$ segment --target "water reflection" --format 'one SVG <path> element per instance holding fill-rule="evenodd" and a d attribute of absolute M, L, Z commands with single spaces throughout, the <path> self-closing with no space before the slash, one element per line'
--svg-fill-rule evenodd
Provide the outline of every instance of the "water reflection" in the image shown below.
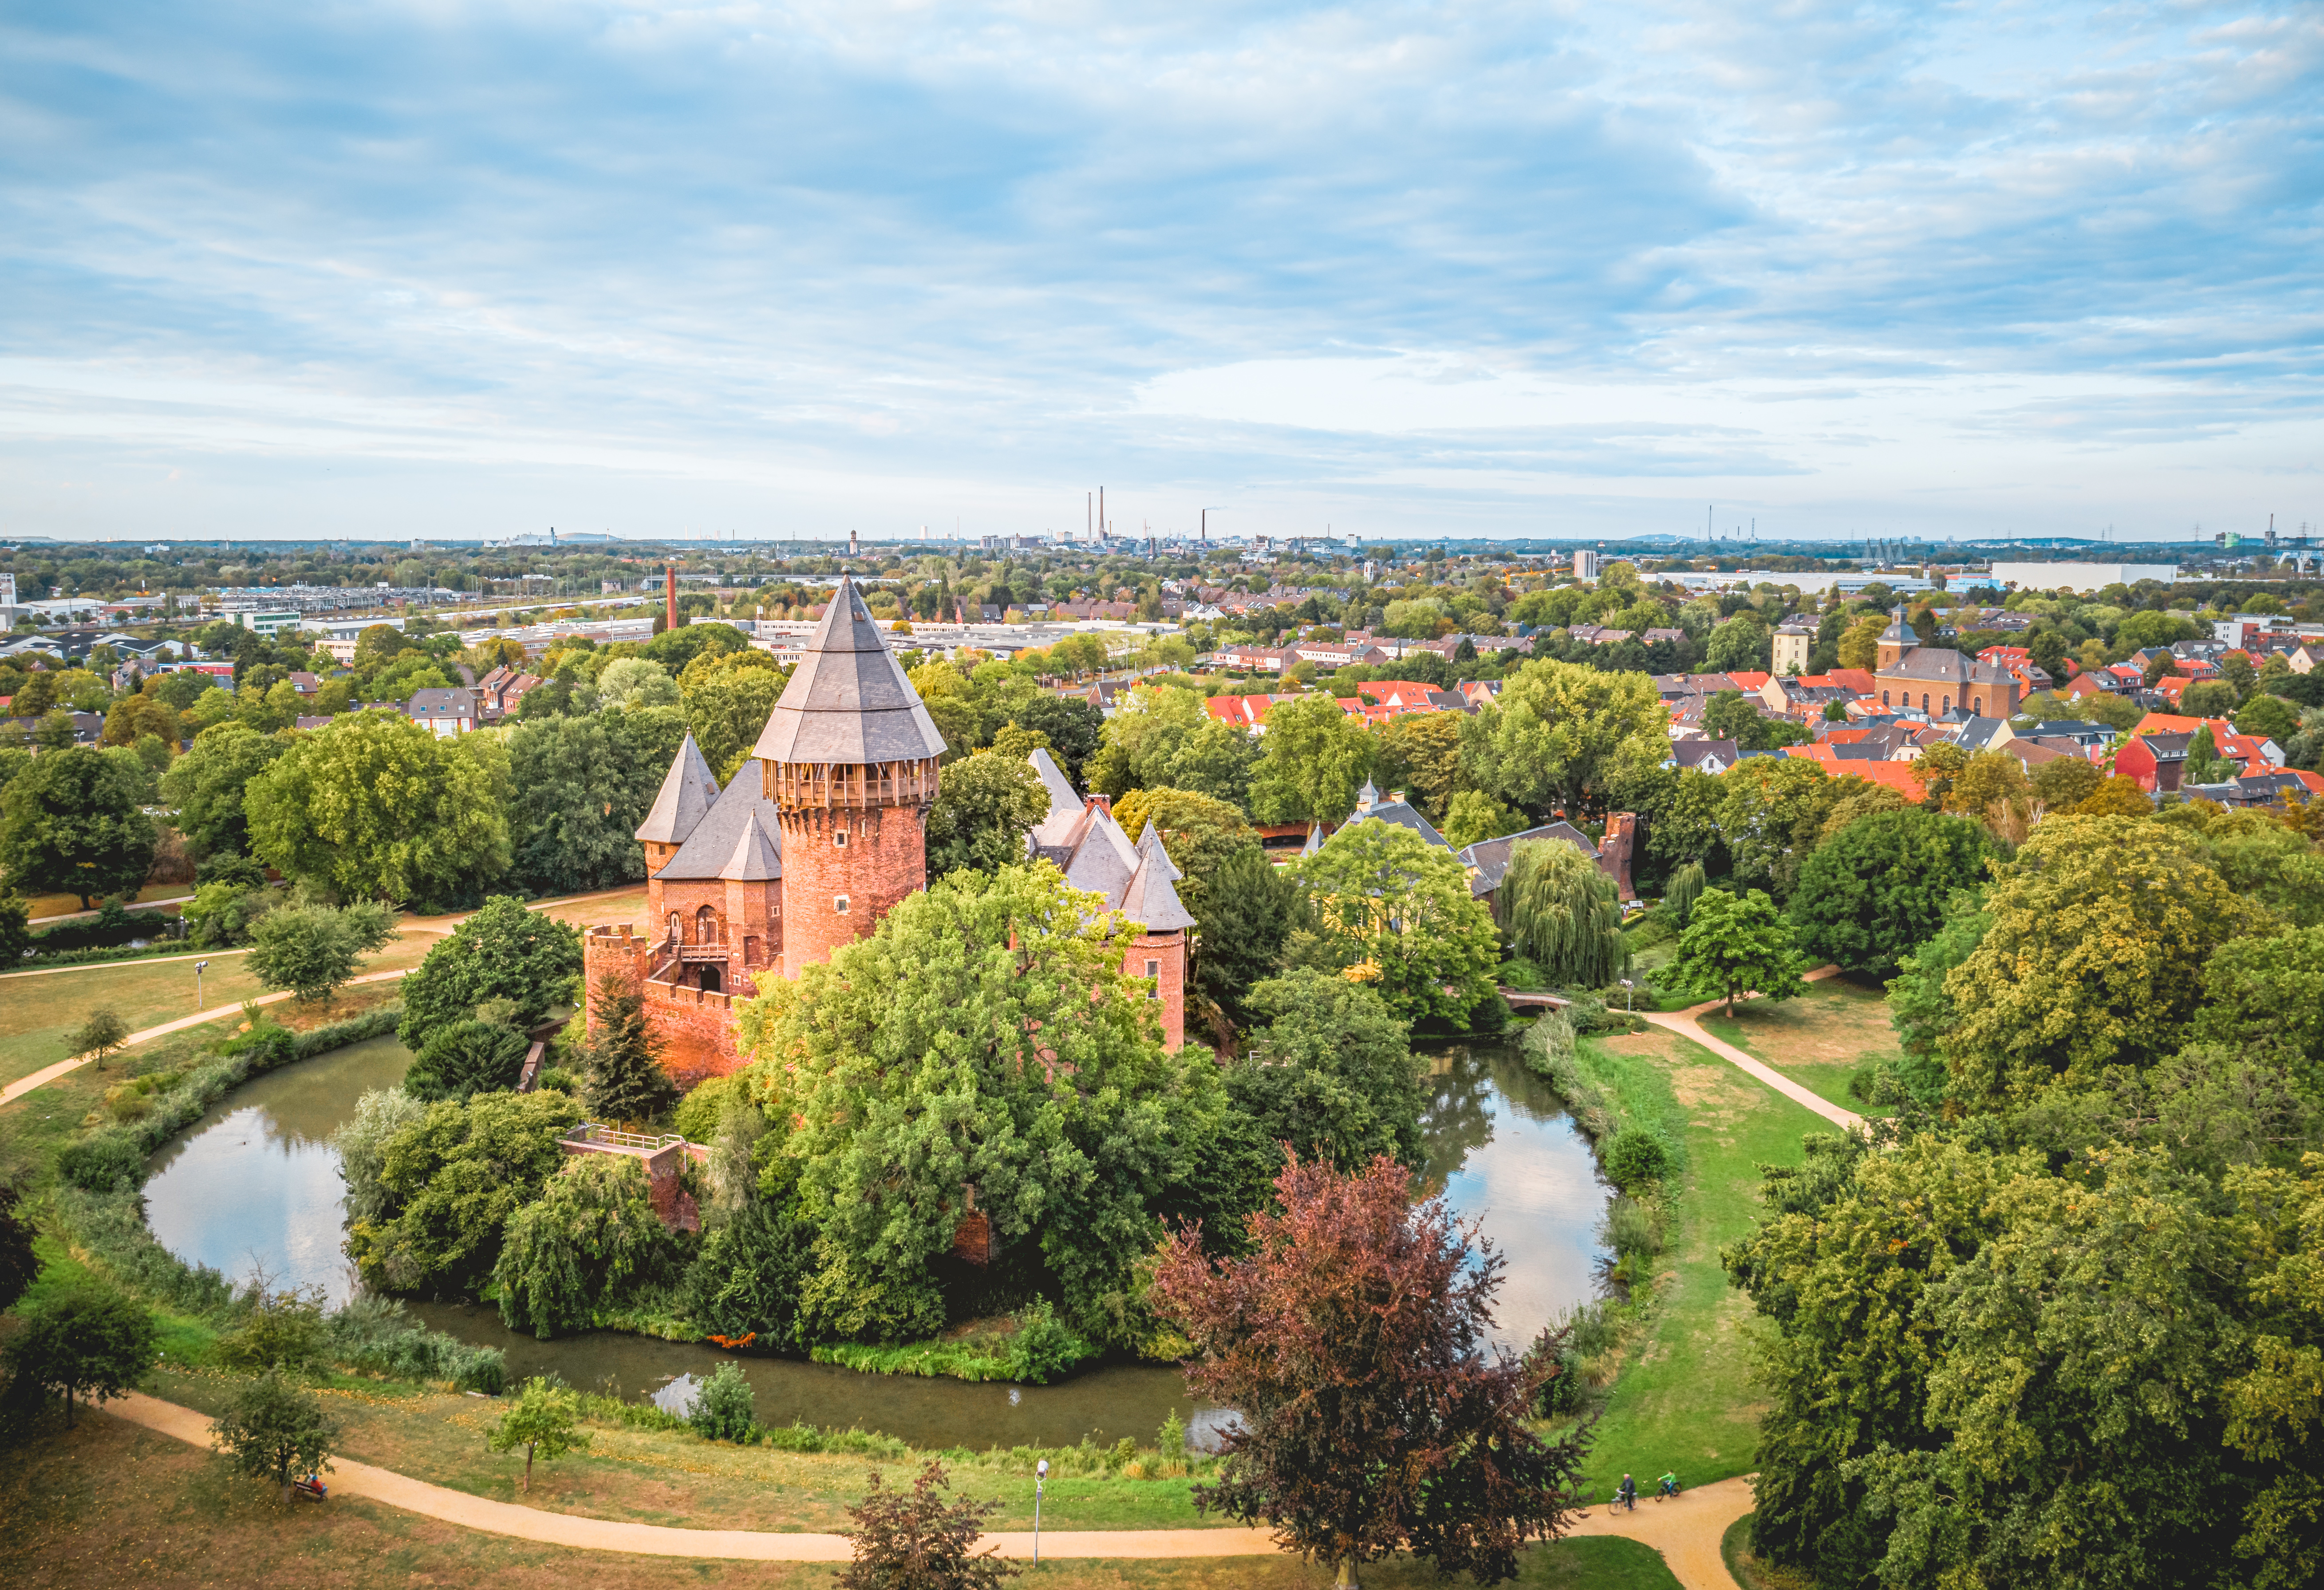
<path fill-rule="evenodd" d="M 1522 1351 L 1543 1327 L 1594 1293 L 1601 1262 L 1610 1257 L 1597 1238 L 1610 1190 L 1598 1176 L 1589 1144 L 1554 1092 L 1525 1067 L 1513 1045 L 1455 1046 L 1431 1056 L 1431 1100 L 1422 1123 L 1429 1154 L 1425 1173 L 1431 1190 L 1441 1190 L 1457 1213 L 1480 1219 L 1482 1232 L 1506 1258 L 1493 1340 Z"/>
<path fill-rule="evenodd" d="M 344 1185 L 327 1140 L 364 1091 L 398 1083 L 410 1056 L 392 1036 L 374 1039 L 266 1075 L 239 1088 L 159 1152 L 146 1188 L 149 1225 L 164 1246 L 189 1262 L 210 1265 L 238 1283 L 262 1266 L 279 1286 L 321 1286 L 335 1305 L 352 1295 L 355 1285 L 344 1255 Z"/>
<path fill-rule="evenodd" d="M 389 1037 L 294 1065 L 247 1085 L 159 1153 L 147 1191 L 152 1230 L 174 1253 L 244 1279 L 257 1262 L 282 1284 L 320 1284 L 336 1302 L 353 1291 L 343 1253 L 343 1186 L 327 1139 L 364 1091 L 399 1081 L 409 1056 Z M 1521 1350 L 1542 1326 L 1592 1294 L 1602 1253 L 1595 1237 L 1608 1196 L 1584 1140 L 1554 1097 L 1506 1045 L 1452 1046 L 1430 1057 L 1426 1179 L 1462 1215 L 1474 1216 L 1508 1259 L 1494 1339 Z M 1206 1431 L 1176 1370 L 1131 1365 L 1102 1369 L 1056 1386 L 972 1385 L 955 1381 L 861 1375 L 830 1366 L 743 1355 L 761 1420 L 879 1429 L 920 1446 L 1059 1445 L 1130 1436 L 1147 1442 L 1172 1410 Z M 466 1340 L 503 1348 L 512 1376 L 556 1373 L 571 1384 L 636 1398 L 668 1392 L 681 1377 L 702 1378 L 732 1355 L 713 1348 L 602 1331 L 543 1343 L 506 1330 L 493 1308 L 428 1302 L 416 1310 L 430 1323 Z"/>

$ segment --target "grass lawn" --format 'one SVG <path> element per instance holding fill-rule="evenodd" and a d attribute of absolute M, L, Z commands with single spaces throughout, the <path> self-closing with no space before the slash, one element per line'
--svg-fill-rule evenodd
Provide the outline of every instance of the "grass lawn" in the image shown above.
<path fill-rule="evenodd" d="M 1661 1257 L 1661 1293 L 1646 1336 L 1620 1373 L 1595 1433 L 1588 1476 L 1600 1496 L 1609 1493 L 1624 1471 L 1638 1477 L 1642 1490 L 1666 1469 L 1693 1486 L 1751 1471 L 1760 1403 L 1749 1378 L 1748 1336 L 1754 1317 L 1748 1299 L 1729 1287 L 1719 1256 L 1720 1246 L 1748 1232 L 1758 1213 L 1759 1162 L 1798 1163 L 1805 1132 L 1836 1130 L 1821 1118 L 1765 1087 L 1694 1044 L 1658 1030 L 1639 1035 L 1590 1040 L 1610 1053 L 1646 1059 L 1664 1074 L 1684 1116 L 1689 1173 L 1677 1204 L 1674 1246 Z"/>
<path fill-rule="evenodd" d="M 1900 1055 L 1883 991 L 1878 985 L 1836 976 L 1809 985 L 1805 994 L 1784 1002 L 1753 1001 L 1738 1004 L 1732 1021 L 1720 1012 L 1708 1012 L 1698 1020 L 1704 1030 L 1765 1062 L 1825 1099 L 1860 1114 L 1882 1114 L 1848 1094 L 1849 1081 L 1865 1061 Z"/>
<path fill-rule="evenodd" d="M 85 1415 L 78 1430 L 43 1433 L 0 1467 L 0 1581 L 29 1590 L 95 1585 L 281 1586 L 294 1590 L 426 1585 L 521 1586 L 530 1590 L 654 1590 L 706 1585 L 828 1586 L 837 1579 L 835 1566 L 669 1559 L 565 1549 L 464 1530 L 378 1504 L 343 1497 L 321 1504 L 281 1502 L 272 1487 L 234 1477 L 222 1459 L 100 1412 Z M 1332 1580 L 1328 1570 L 1291 1558 L 1249 1558 L 1149 1561 L 1047 1561 L 1018 1583 L 1071 1590 L 1182 1590 L 1212 1585 L 1253 1586 L 1255 1590 L 1319 1590 Z M 1655 1552 L 1631 1540 L 1595 1537 L 1529 1551 L 1517 1584 L 1546 1590 L 1674 1590 L 1677 1583 Z M 1427 1565 L 1395 1560 L 1365 1569 L 1363 1583 L 1390 1590 L 1443 1583 Z M 721 1527 L 735 1521 L 695 1517 L 695 1527 Z M 536 1467 L 536 1484 L 570 1464 Z"/>
<path fill-rule="evenodd" d="M 66 894 L 28 896 L 27 903 L 32 922 L 36 928 L 45 920 L 80 914 L 85 909 L 77 896 Z M 131 903 L 188 897 L 194 892 L 194 884 L 187 883 L 150 884 L 140 890 Z"/>
<path fill-rule="evenodd" d="M 78 1028 L 97 1007 L 111 1006 L 133 1033 L 195 1013 L 195 964 L 188 959 L 161 963 L 136 961 L 95 964 L 44 975 L 0 977 L 0 1083 L 11 1082 L 69 1057 L 64 1036 Z M 202 1008 L 221 1017 L 236 1016 L 240 1002 L 266 994 L 246 965 L 246 956 L 212 956 L 201 981 Z M 358 975 L 415 967 L 442 935 L 410 929 L 360 966 Z M 330 1020 L 362 1008 L 355 1001 L 361 990 L 350 989 L 337 1001 Z M 314 1024 L 290 1013 L 291 1001 L 269 1008 L 287 1025 Z"/>

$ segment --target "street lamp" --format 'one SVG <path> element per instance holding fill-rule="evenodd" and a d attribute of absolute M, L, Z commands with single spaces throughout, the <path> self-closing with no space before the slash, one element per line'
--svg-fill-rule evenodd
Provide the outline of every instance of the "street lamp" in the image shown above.
<path fill-rule="evenodd" d="M 1045 1457 L 1038 1462 L 1037 1468 L 1037 1488 L 1036 1509 L 1034 1523 L 1032 1561 L 1037 1567 L 1038 1562 L 1038 1546 L 1041 1504 L 1046 1476 L 1049 1465 Z"/>
<path fill-rule="evenodd" d="M 198 1013 L 202 1008 L 202 996 L 201 986 L 202 974 L 206 971 L 208 965 L 207 960 L 196 961 L 194 968 L 197 974 L 197 1008 Z"/>
<path fill-rule="evenodd" d="M 1626 990 L 1626 1013 L 1635 1012 L 1635 984 L 1631 978 L 1622 978 L 1621 982 Z"/>

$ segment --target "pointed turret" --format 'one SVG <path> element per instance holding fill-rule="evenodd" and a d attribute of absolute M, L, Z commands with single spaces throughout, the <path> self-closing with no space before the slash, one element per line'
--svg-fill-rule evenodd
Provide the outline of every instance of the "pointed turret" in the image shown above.
<path fill-rule="evenodd" d="M 946 745 L 901 665 L 888 646 L 851 578 L 843 575 L 825 614 L 755 746 L 754 754 L 767 763 L 856 765 L 913 762 L 942 756 Z"/>
<path fill-rule="evenodd" d="M 777 809 L 763 798 L 763 774 L 756 761 L 746 759 L 710 810 L 658 875 L 663 882 L 702 881 L 744 877 L 754 881 L 779 878 L 781 873 Z M 765 859 L 750 864 L 762 870 L 744 875 L 730 872 L 748 834 L 756 834 L 766 850 Z"/>
<path fill-rule="evenodd" d="M 656 859 L 653 846 L 666 846 L 661 860 L 687 839 L 718 799 L 719 786 L 690 731 L 686 736 L 662 783 L 653 804 L 634 837 L 648 846 L 650 869 Z"/>
<path fill-rule="evenodd" d="M 1146 864 L 1154 866 L 1166 880 L 1174 883 L 1185 876 L 1170 858 L 1157 827 L 1149 817 L 1137 843 L 1137 851 Z"/>

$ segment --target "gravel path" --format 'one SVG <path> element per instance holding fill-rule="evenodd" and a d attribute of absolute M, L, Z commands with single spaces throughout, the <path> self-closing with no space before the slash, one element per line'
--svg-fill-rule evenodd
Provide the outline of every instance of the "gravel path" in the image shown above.
<path fill-rule="evenodd" d="M 1713 999 L 1675 1013 L 1640 1013 L 1643 1020 L 1655 1026 L 1683 1037 L 1727 1060 L 1779 1093 L 1845 1129 L 1863 1125 L 1863 1117 L 1832 1103 L 1787 1077 L 1737 1047 L 1716 1037 L 1700 1026 L 1698 1018 L 1706 1012 L 1724 1007 L 1725 1000 Z M 1811 982 L 1838 975 L 1837 966 L 1826 966 L 1807 974 Z"/>
<path fill-rule="evenodd" d="M 471 1495 L 341 1457 L 326 1476 L 334 1495 L 364 1497 L 433 1519 L 486 1532 L 566 1547 L 665 1557 L 771 1561 L 848 1561 L 850 1543 L 838 1534 L 682 1529 L 557 1513 Z M 1725 1529 L 1753 1505 L 1748 1482 L 1737 1478 L 1704 1487 L 1667 1502 L 1645 1502 L 1631 1513 L 1595 1506 L 1572 1522 L 1572 1535 L 1626 1535 L 1660 1550 L 1685 1590 L 1735 1590 L 1718 1549 Z M 1142 1530 L 1043 1530 L 1040 1549 L 1046 1558 L 1187 1558 L 1273 1555 L 1277 1548 L 1265 1530 L 1224 1528 Z M 143 1393 L 131 1392 L 101 1410 L 196 1447 L 210 1448 L 210 1417 Z M 982 1541 L 1008 1558 L 1030 1557 L 1032 1539 L 1029 1530 L 986 1533 Z"/>

